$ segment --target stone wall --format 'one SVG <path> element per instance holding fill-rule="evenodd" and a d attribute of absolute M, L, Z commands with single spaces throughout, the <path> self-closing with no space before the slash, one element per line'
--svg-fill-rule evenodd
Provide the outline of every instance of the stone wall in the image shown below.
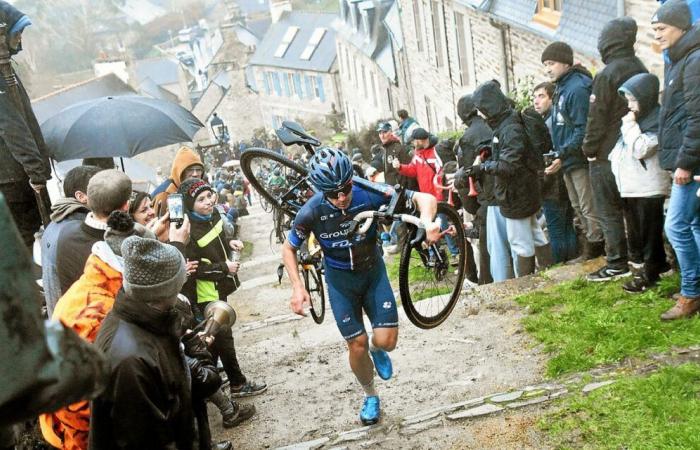
<path fill-rule="evenodd" d="M 541 52 L 551 41 L 529 30 L 497 22 L 484 13 L 444 0 L 436 2 L 418 0 L 420 31 L 416 30 L 414 14 L 414 0 L 399 0 L 406 53 L 405 58 L 411 84 L 412 102 L 406 109 L 424 126 L 436 132 L 459 127 L 460 123 L 456 115 L 456 102 L 462 94 L 472 92 L 477 85 L 491 79 L 497 79 L 505 89 L 513 89 L 520 81 L 530 77 L 535 84 L 547 80 L 540 60 Z M 626 0 L 626 13 L 635 19 L 639 25 L 637 52 L 652 73 L 663 77 L 663 61 L 661 55 L 653 46 L 654 40 L 650 19 L 658 6 L 657 0 Z M 468 79 L 464 84 L 460 76 L 457 34 L 455 12 L 461 15 L 465 38 L 463 43 L 467 49 Z M 433 37 L 432 10 L 435 4 L 439 5 L 439 23 L 442 40 L 443 65 L 438 68 L 435 41 Z M 604 66 L 598 55 L 587 55 L 575 50 L 575 61 L 584 65 L 594 73 Z M 418 36 L 422 37 L 422 50 L 418 48 Z"/>

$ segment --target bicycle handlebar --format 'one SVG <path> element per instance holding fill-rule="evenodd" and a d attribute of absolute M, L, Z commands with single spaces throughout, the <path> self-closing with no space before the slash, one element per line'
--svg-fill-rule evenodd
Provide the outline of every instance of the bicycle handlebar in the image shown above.
<path fill-rule="evenodd" d="M 411 224 L 417 227 L 416 238 L 411 241 L 410 245 L 415 245 L 423 241 L 426 236 L 426 232 L 424 224 L 418 217 L 408 214 L 398 214 L 389 216 L 385 213 L 377 211 L 362 211 L 353 218 L 353 222 L 350 228 L 349 236 L 353 236 L 358 233 L 362 235 L 366 234 L 373 223 L 375 218 L 384 218 L 391 217 L 395 220 Z M 358 230 L 357 228 L 361 221 L 364 221 Z"/>

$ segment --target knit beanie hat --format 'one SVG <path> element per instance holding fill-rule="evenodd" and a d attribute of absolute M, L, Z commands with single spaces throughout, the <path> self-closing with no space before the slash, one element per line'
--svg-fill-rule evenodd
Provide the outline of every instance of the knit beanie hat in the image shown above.
<path fill-rule="evenodd" d="M 574 61 L 572 48 L 564 42 L 558 41 L 550 44 L 546 47 L 542 54 L 541 59 L 543 63 L 548 60 L 570 65 L 573 65 Z"/>
<path fill-rule="evenodd" d="M 178 192 L 183 195 L 183 201 L 185 206 L 188 211 L 193 211 L 194 204 L 197 197 L 203 192 L 207 191 L 215 192 L 213 188 L 209 184 L 202 180 L 197 178 L 190 178 L 183 181 L 179 187 Z"/>
<path fill-rule="evenodd" d="M 121 246 L 124 240 L 130 236 L 137 236 L 149 239 L 157 239 L 154 233 L 140 224 L 135 222 L 131 216 L 125 212 L 121 211 L 113 211 L 110 215 L 107 222 L 107 229 L 104 234 L 104 239 L 110 248 L 116 255 L 121 256 Z"/>
<path fill-rule="evenodd" d="M 669 0 L 660 7 L 652 18 L 652 23 L 662 23 L 673 26 L 682 30 L 686 30 L 690 29 L 692 25 L 691 18 L 691 12 L 686 0 Z"/>
<path fill-rule="evenodd" d="M 135 236 L 130 236 L 123 241 L 121 249 L 124 267 L 123 276 L 123 287 L 127 295 L 135 299 L 142 299 L 149 302 L 155 299 L 175 298 L 180 291 L 186 280 L 185 260 L 180 252 L 174 247 L 168 244 L 164 244 L 154 239 L 148 239 Z"/>

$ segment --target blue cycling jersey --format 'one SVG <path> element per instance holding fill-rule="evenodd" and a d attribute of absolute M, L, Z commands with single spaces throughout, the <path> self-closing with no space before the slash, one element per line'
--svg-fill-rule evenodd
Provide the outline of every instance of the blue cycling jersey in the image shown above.
<path fill-rule="evenodd" d="M 361 212 L 371 210 L 377 211 L 381 206 L 389 203 L 395 191 L 389 185 L 381 185 L 354 178 L 354 183 L 352 189 L 352 199 L 349 206 L 346 210 L 341 210 L 332 205 L 322 193 L 317 193 L 307 201 L 297 214 L 287 239 L 293 247 L 299 248 L 304 240 L 313 232 L 323 251 L 326 264 L 332 268 L 344 270 L 364 270 L 369 269 L 380 255 L 380 251 L 377 241 L 377 224 L 373 224 L 365 236 L 355 236 L 351 241 L 347 237 L 349 227 L 354 216 Z M 411 193 L 407 191 L 409 199 Z"/>

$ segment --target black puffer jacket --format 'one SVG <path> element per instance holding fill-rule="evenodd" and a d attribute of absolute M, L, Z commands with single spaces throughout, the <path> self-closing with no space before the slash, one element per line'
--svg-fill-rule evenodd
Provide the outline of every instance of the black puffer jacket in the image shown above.
<path fill-rule="evenodd" d="M 666 68 L 665 75 L 665 86 L 660 113 L 659 144 L 660 151 L 659 156 L 662 168 L 669 170 L 681 168 L 695 172 L 700 168 L 700 88 L 700 24 L 696 24 L 689 31 L 685 33 L 675 45 L 669 49 L 668 55 L 671 62 Z"/>
<path fill-rule="evenodd" d="M 180 345 L 177 322 L 177 314 L 174 309 L 164 312 L 148 306 L 145 299 L 131 298 L 120 290 L 113 308 L 102 323 L 95 345 L 104 352 L 110 365 L 110 379 L 107 389 L 92 402 L 89 439 L 89 447 L 94 450 L 113 449 L 192 449 L 194 441 L 194 418 L 192 412 L 190 377 Z"/>
<path fill-rule="evenodd" d="M 519 115 L 510 105 L 509 101 L 495 82 L 487 82 L 478 87 L 474 94 L 474 104 L 487 118 L 487 123 L 494 130 L 491 159 L 481 164 L 482 172 L 495 176 L 494 193 L 496 202 L 504 216 L 511 219 L 519 219 L 528 217 L 536 213 L 541 205 L 538 178 L 539 156 L 528 145 L 526 132 Z"/>
<path fill-rule="evenodd" d="M 582 149 L 587 157 L 605 161 L 615 145 L 620 135 L 621 118 L 628 112 L 626 100 L 618 94 L 618 90 L 623 83 L 635 74 L 648 72 L 642 62 L 635 56 L 634 47 L 636 40 L 637 26 L 635 21 L 628 17 L 621 17 L 608 22 L 602 31 L 598 41 L 598 50 L 606 67 L 595 76 L 593 83 L 585 136 Z"/>
<path fill-rule="evenodd" d="M 466 118 L 465 124 L 468 127 L 460 138 L 459 143 L 458 159 L 460 166 L 468 168 L 472 166 L 476 157 L 479 149 L 485 144 L 491 145 L 491 141 L 493 137 L 493 132 L 485 120 L 476 115 L 472 115 Z M 477 178 L 479 194 L 477 198 L 480 206 L 488 206 L 495 203 L 493 191 L 494 177 L 490 175 L 484 174 Z M 464 180 L 462 184 L 464 189 L 468 189 L 468 181 Z M 467 194 L 460 192 L 460 196 Z"/>
<path fill-rule="evenodd" d="M 22 107 L 21 111 L 16 107 L 11 98 L 4 80 L 0 77 L 0 184 L 32 181 L 36 184 L 44 183 L 51 178 L 48 153 L 39 125 L 32 109 L 28 95 L 19 78 L 18 85 Z M 6 22 L 8 31 L 25 14 L 5 2 L 0 2 L 0 23 Z"/>

